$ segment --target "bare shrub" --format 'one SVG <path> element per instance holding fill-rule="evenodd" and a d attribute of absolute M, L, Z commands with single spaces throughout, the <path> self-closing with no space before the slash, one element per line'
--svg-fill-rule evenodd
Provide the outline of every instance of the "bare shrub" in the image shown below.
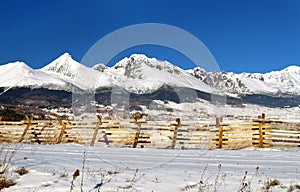
<path fill-rule="evenodd" d="M 132 178 L 129 180 L 128 179 L 128 184 L 124 186 L 121 186 L 117 187 L 125 190 L 128 190 L 134 188 L 134 186 L 138 181 L 139 180 L 140 180 L 143 175 L 141 175 L 140 176 L 139 171 L 140 170 L 136 169 L 134 174 Z"/>
<path fill-rule="evenodd" d="M 74 188 L 74 181 L 75 181 L 78 176 L 79 178 L 80 172 L 78 169 L 73 173 L 70 189 L 70 192 L 72 192 Z"/>

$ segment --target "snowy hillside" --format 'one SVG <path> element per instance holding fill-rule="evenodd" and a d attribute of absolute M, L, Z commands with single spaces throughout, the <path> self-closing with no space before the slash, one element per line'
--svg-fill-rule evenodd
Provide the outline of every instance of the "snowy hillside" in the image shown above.
<path fill-rule="evenodd" d="M 68 86 L 66 82 L 61 79 L 53 77 L 41 71 L 32 69 L 29 66 L 22 62 L 13 62 L 15 63 L 11 63 L 4 65 L 0 66 L 0 87 L 10 88 L 13 87 L 43 87 L 47 88 L 56 89 L 56 88 L 61 89 L 63 88 L 68 89 Z"/>
<path fill-rule="evenodd" d="M 291 66 L 287 68 L 280 71 L 275 71 L 263 74 L 259 73 L 247 73 L 235 74 L 231 72 L 221 72 L 217 73 L 213 72 L 207 72 L 203 69 L 199 68 L 195 68 L 194 70 L 189 70 L 190 73 L 207 84 L 230 93 L 241 94 L 269 94 L 276 95 L 287 94 L 300 95 L 300 67 L 296 66 Z"/>

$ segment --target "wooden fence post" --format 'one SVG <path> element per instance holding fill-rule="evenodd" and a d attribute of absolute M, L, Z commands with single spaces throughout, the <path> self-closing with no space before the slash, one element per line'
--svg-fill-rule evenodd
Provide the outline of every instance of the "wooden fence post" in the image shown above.
<path fill-rule="evenodd" d="M 261 123 L 260 121 L 258 125 L 259 129 L 259 148 L 263 148 L 263 136 L 262 127 L 263 127 L 262 123 L 263 125 L 262 120 Z"/>
<path fill-rule="evenodd" d="M 265 113 L 262 113 L 262 117 L 261 115 L 262 119 L 265 119 Z"/>
<path fill-rule="evenodd" d="M 57 117 L 57 121 L 58 121 L 61 126 L 63 123 L 60 117 L 58 115 Z"/>
<path fill-rule="evenodd" d="M 57 140 L 57 144 L 61 143 L 62 142 L 62 138 L 65 131 L 66 125 L 66 123 L 63 123 L 62 126 L 61 131 L 59 135 Z"/>
<path fill-rule="evenodd" d="M 178 129 L 181 124 L 180 118 L 176 118 L 176 122 L 177 124 L 175 126 L 173 135 L 171 148 L 174 149 L 176 144 L 177 137 L 178 131 Z"/>
<path fill-rule="evenodd" d="M 223 145 L 222 147 L 223 141 L 223 126 L 221 126 L 222 120 L 222 118 L 216 118 L 216 127 L 219 128 L 218 141 L 218 148 L 221 149 L 222 149 Z"/>
<path fill-rule="evenodd" d="M 136 114 L 133 114 L 134 121 L 137 127 L 136 128 L 136 132 L 133 144 L 133 148 L 136 148 L 138 143 L 139 138 L 141 129 L 141 123 L 138 123 Z"/>
<path fill-rule="evenodd" d="M 109 145 L 109 142 L 106 131 L 104 128 L 102 131 L 104 140 L 107 146 Z M 100 115 L 99 118 L 100 116 L 101 126 L 102 124 L 102 120 Z"/>
<path fill-rule="evenodd" d="M 58 144 L 62 142 L 62 138 L 66 128 L 66 123 L 63 123 L 59 116 L 57 116 L 57 119 L 59 123 L 62 127 L 59 135 L 57 139 L 57 142 L 56 143 Z"/>
<path fill-rule="evenodd" d="M 254 121 L 257 122 L 258 122 L 258 146 L 259 148 L 263 148 L 264 146 L 264 133 L 263 131 L 265 123 L 265 113 L 261 113 L 263 114 L 258 116 L 258 120 Z M 255 139 L 253 138 L 253 140 L 257 140 Z M 257 144 L 255 143 L 257 142 L 253 143 L 253 144 Z"/>
<path fill-rule="evenodd" d="M 259 148 L 263 148 L 264 147 L 263 143 L 264 144 L 263 138 L 264 140 L 263 133 L 263 128 L 265 124 L 265 113 L 262 113 L 259 123 Z"/>
<path fill-rule="evenodd" d="M 27 133 L 28 130 L 31 125 L 31 123 L 33 119 L 33 117 L 31 117 L 29 118 L 26 114 L 25 117 L 28 122 L 20 138 L 18 142 L 19 142 L 19 143 L 23 141 L 24 138 Z"/>
<path fill-rule="evenodd" d="M 96 125 L 93 135 L 92 140 L 90 146 L 94 146 L 95 142 L 98 132 L 99 127 L 102 125 L 102 120 L 100 115 L 97 115 L 98 123 Z"/>

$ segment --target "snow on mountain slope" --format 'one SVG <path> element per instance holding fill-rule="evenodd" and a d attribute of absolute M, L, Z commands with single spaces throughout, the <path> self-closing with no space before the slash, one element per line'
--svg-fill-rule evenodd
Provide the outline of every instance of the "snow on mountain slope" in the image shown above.
<path fill-rule="evenodd" d="M 221 72 L 223 73 L 217 72 L 207 72 L 203 69 L 198 67 L 193 70 L 188 70 L 190 73 L 200 80 L 207 84 L 220 90 L 223 90 L 227 92 L 234 93 L 247 93 L 251 91 L 242 83 L 240 79 L 236 77 L 234 73 L 230 72 L 231 73 Z"/>
<path fill-rule="evenodd" d="M 53 77 L 41 71 L 38 71 L 31 68 L 29 66 L 22 62 L 13 62 L 15 63 L 11 63 L 4 65 L 0 66 L 0 87 L 7 87 L 5 88 L 12 87 L 42 87 L 55 89 L 57 87 L 65 87 L 67 86 L 66 82 L 63 81 L 59 79 Z"/>
<path fill-rule="evenodd" d="M 110 69 L 110 72 L 114 74 L 118 81 L 121 82 L 126 89 L 136 93 L 147 93 L 152 92 L 165 85 L 176 87 L 182 87 L 191 88 L 211 93 L 212 92 L 216 92 L 216 90 L 205 84 L 197 79 L 186 71 L 166 61 L 160 61 L 154 58 L 149 58 L 144 55 L 140 54 L 134 54 L 127 58 L 127 57 L 118 62 L 114 67 Z"/>
<path fill-rule="evenodd" d="M 235 74 L 231 72 L 207 72 L 203 69 L 199 68 L 195 68 L 194 70 L 188 70 L 192 75 L 209 85 L 218 89 L 220 89 L 230 93 L 241 94 L 270 94 L 274 95 L 287 94 L 291 94 L 295 95 L 300 94 L 300 67 L 296 66 L 291 66 L 287 68 L 280 71 L 275 71 L 263 74 L 259 73 L 247 73 Z"/>
<path fill-rule="evenodd" d="M 275 89 L 278 89 L 281 93 L 298 94 L 300 93 L 300 67 L 296 66 L 291 66 L 287 68 L 280 71 L 276 71 L 267 73 L 263 75 L 263 79 L 260 78 L 260 80 L 266 82 L 267 85 Z M 252 74 L 255 75 L 257 74 Z"/>

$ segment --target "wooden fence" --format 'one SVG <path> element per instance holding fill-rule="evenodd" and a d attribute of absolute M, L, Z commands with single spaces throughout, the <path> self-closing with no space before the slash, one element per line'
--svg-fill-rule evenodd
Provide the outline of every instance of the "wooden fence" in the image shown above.
<path fill-rule="evenodd" d="M 31 143 L 48 144 L 71 143 L 85 144 L 90 146 L 99 145 L 115 146 L 140 147 L 173 148 L 196 149 L 215 149 L 219 148 L 230 149 L 240 149 L 253 146 L 262 148 L 267 147 L 279 146 L 288 147 L 300 147 L 300 123 L 285 122 L 269 120 L 262 115 L 252 121 L 246 122 L 231 122 L 229 123 L 223 122 L 222 118 L 217 118 L 215 122 L 182 121 L 178 118 L 171 122 L 151 121 L 147 121 L 144 119 L 137 119 L 134 115 L 133 119 L 123 120 L 103 120 L 99 115 L 95 121 L 69 121 L 68 119 L 62 120 L 58 117 L 57 120 L 34 120 L 26 116 L 25 121 L 15 122 L 0 121 L 0 142 L 13 143 Z"/>

